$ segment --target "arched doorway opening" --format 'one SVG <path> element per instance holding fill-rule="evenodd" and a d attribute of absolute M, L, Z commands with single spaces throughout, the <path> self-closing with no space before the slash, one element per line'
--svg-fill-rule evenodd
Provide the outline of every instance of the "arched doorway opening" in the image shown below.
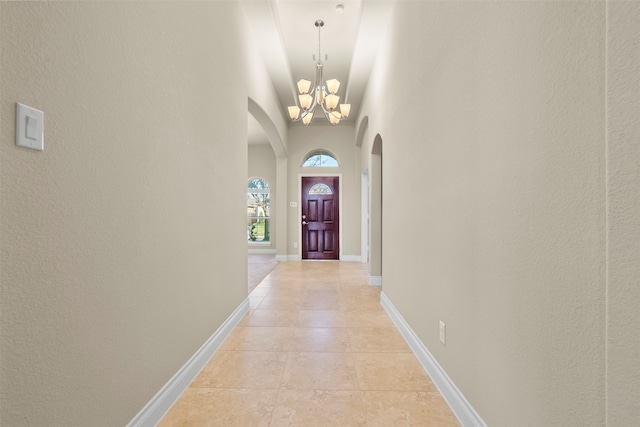
<path fill-rule="evenodd" d="M 382 226 L 383 222 L 382 217 L 383 183 L 382 138 L 378 133 L 375 137 L 371 147 L 371 152 L 368 171 L 369 179 L 368 197 L 369 201 L 369 229 L 368 233 L 369 237 L 369 285 L 382 285 Z"/>

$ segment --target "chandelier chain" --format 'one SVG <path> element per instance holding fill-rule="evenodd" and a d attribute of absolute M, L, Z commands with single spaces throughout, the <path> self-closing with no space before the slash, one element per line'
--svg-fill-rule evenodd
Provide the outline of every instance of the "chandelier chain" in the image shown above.
<path fill-rule="evenodd" d="M 324 22 L 320 21 L 316 22 L 316 24 L 318 28 L 318 62 L 321 62 L 322 60 L 320 54 L 320 30 L 324 24 Z"/>
<path fill-rule="evenodd" d="M 320 63 L 321 59 L 321 33 L 320 35 L 322 25 L 318 25 L 318 60 Z"/>

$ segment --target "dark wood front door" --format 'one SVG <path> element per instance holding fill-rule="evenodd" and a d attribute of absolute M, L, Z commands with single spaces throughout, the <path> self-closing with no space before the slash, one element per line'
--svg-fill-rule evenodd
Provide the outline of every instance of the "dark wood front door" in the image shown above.
<path fill-rule="evenodd" d="M 338 205 L 339 177 L 302 177 L 302 258 L 307 259 L 322 259 L 339 260 L 339 212 Z"/>

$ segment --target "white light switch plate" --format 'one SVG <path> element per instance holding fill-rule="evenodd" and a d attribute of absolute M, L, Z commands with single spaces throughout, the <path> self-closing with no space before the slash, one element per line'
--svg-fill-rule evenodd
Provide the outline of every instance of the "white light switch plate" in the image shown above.
<path fill-rule="evenodd" d="M 16 144 L 22 147 L 29 148 L 34 150 L 43 151 L 44 129 L 44 114 L 43 112 L 28 106 L 16 102 Z"/>

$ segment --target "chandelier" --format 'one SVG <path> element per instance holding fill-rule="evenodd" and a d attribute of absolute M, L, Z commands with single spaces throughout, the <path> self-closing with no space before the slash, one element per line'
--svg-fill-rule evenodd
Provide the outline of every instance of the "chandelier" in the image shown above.
<path fill-rule="evenodd" d="M 298 93 L 298 100 L 297 105 L 287 107 L 290 117 L 293 122 L 301 120 L 305 125 L 309 125 L 312 120 L 314 109 L 318 106 L 320 106 L 327 120 L 333 125 L 338 124 L 342 119 L 346 119 L 349 115 L 350 109 L 350 104 L 339 104 L 340 97 L 335 93 L 339 90 L 340 82 L 336 79 L 327 80 L 325 85 L 323 78 L 323 64 L 321 60 L 320 47 L 320 31 L 324 24 L 323 20 L 316 20 L 315 25 L 318 29 L 318 60 L 316 64 L 316 78 L 313 88 L 310 81 L 303 79 L 297 82 Z"/>

